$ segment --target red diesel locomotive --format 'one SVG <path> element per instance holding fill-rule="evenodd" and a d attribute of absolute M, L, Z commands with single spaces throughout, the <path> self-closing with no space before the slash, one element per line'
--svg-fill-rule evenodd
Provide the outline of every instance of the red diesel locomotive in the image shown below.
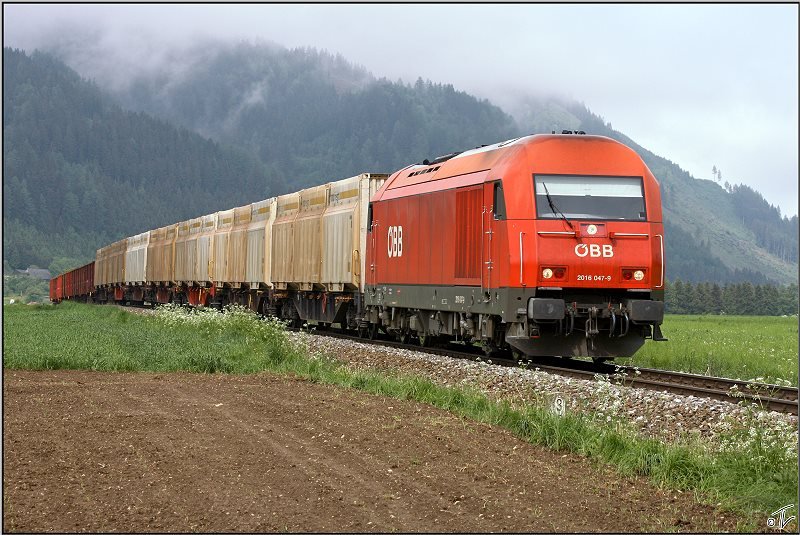
<path fill-rule="evenodd" d="M 529 136 L 442 157 L 402 169 L 391 176 L 371 200 L 364 302 L 373 333 L 378 326 L 402 339 L 416 336 L 424 346 L 439 337 L 481 342 L 489 352 L 511 347 L 516 355 L 590 356 L 598 360 L 631 355 L 649 338 L 663 341 L 664 241 L 659 184 L 640 157 L 631 148 L 609 138 L 565 131 L 561 134 Z"/>

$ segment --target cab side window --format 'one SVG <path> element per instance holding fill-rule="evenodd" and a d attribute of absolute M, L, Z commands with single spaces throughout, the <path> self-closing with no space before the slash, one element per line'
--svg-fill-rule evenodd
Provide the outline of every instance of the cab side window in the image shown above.
<path fill-rule="evenodd" d="M 493 209 L 493 216 L 495 220 L 506 220 L 506 208 L 504 196 L 502 182 L 500 181 L 494 182 Z"/>

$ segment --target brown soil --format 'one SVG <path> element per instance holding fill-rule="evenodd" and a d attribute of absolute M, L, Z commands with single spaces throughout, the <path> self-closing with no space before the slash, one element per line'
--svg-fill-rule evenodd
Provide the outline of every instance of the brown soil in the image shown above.
<path fill-rule="evenodd" d="M 3 530 L 8 531 L 484 531 L 714 531 L 735 528 L 731 516 L 697 504 L 691 496 L 659 490 L 644 480 L 624 478 L 577 455 L 556 453 L 521 441 L 504 430 L 466 420 L 429 406 L 266 374 L 244 376 L 191 374 L 109 373 L 76 371 L 36 372 L 4 371 Z"/>

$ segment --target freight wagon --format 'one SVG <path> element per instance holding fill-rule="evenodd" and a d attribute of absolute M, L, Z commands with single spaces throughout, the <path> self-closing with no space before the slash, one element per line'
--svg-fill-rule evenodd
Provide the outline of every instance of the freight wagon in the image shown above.
<path fill-rule="evenodd" d="M 85 302 L 92 299 L 95 292 L 94 277 L 95 261 L 88 264 L 57 276 L 50 280 L 50 300 L 56 303 L 65 299 L 70 300 L 79 300 Z"/>
<path fill-rule="evenodd" d="M 370 196 L 378 190 L 388 174 L 365 174 L 181 222 L 121 240 L 98 250 L 96 264 L 98 287 L 94 299 L 99 302 L 167 303 L 174 302 L 200 306 L 223 306 L 230 303 L 244 304 L 264 313 L 270 311 L 296 323 L 309 320 L 325 323 L 342 323 L 337 318 L 346 316 L 350 304 L 362 300 L 353 294 L 362 292 L 367 233 L 366 222 Z M 356 328 L 357 324 L 351 311 L 350 326 Z"/>

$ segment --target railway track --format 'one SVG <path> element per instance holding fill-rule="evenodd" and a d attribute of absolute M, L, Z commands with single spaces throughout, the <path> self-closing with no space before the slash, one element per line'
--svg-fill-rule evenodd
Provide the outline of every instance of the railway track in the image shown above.
<path fill-rule="evenodd" d="M 671 392 L 695 395 L 701 394 L 705 397 L 735 402 L 746 399 L 759 404 L 769 410 L 798 415 L 798 389 L 794 387 L 787 387 L 778 385 L 753 382 L 678 372 L 652 369 L 637 369 L 627 366 L 621 366 L 631 385 L 660 390 L 666 386 Z"/>
<path fill-rule="evenodd" d="M 535 368 L 559 375 L 584 379 L 592 379 L 598 374 L 609 376 L 616 383 L 627 386 L 714 399 L 734 403 L 747 400 L 771 411 L 798 415 L 798 388 L 663 370 L 602 363 L 598 364 L 587 361 L 554 357 L 539 358 L 522 363 L 509 358 L 488 357 L 478 351 L 469 351 L 466 345 L 462 348 L 446 347 L 429 348 L 381 339 L 370 340 L 335 331 L 317 330 L 314 334 L 352 340 L 377 345 L 411 350 L 461 359 L 486 361 L 503 366 Z"/>
<path fill-rule="evenodd" d="M 798 389 L 782 386 L 672 371 L 619 365 L 596 365 L 583 361 L 565 361 L 568 363 L 532 363 L 531 365 L 552 373 L 581 378 L 590 378 L 599 373 L 611 376 L 618 383 L 627 386 L 714 399 L 734 403 L 745 400 L 755 403 L 768 410 L 798 415 Z"/>

